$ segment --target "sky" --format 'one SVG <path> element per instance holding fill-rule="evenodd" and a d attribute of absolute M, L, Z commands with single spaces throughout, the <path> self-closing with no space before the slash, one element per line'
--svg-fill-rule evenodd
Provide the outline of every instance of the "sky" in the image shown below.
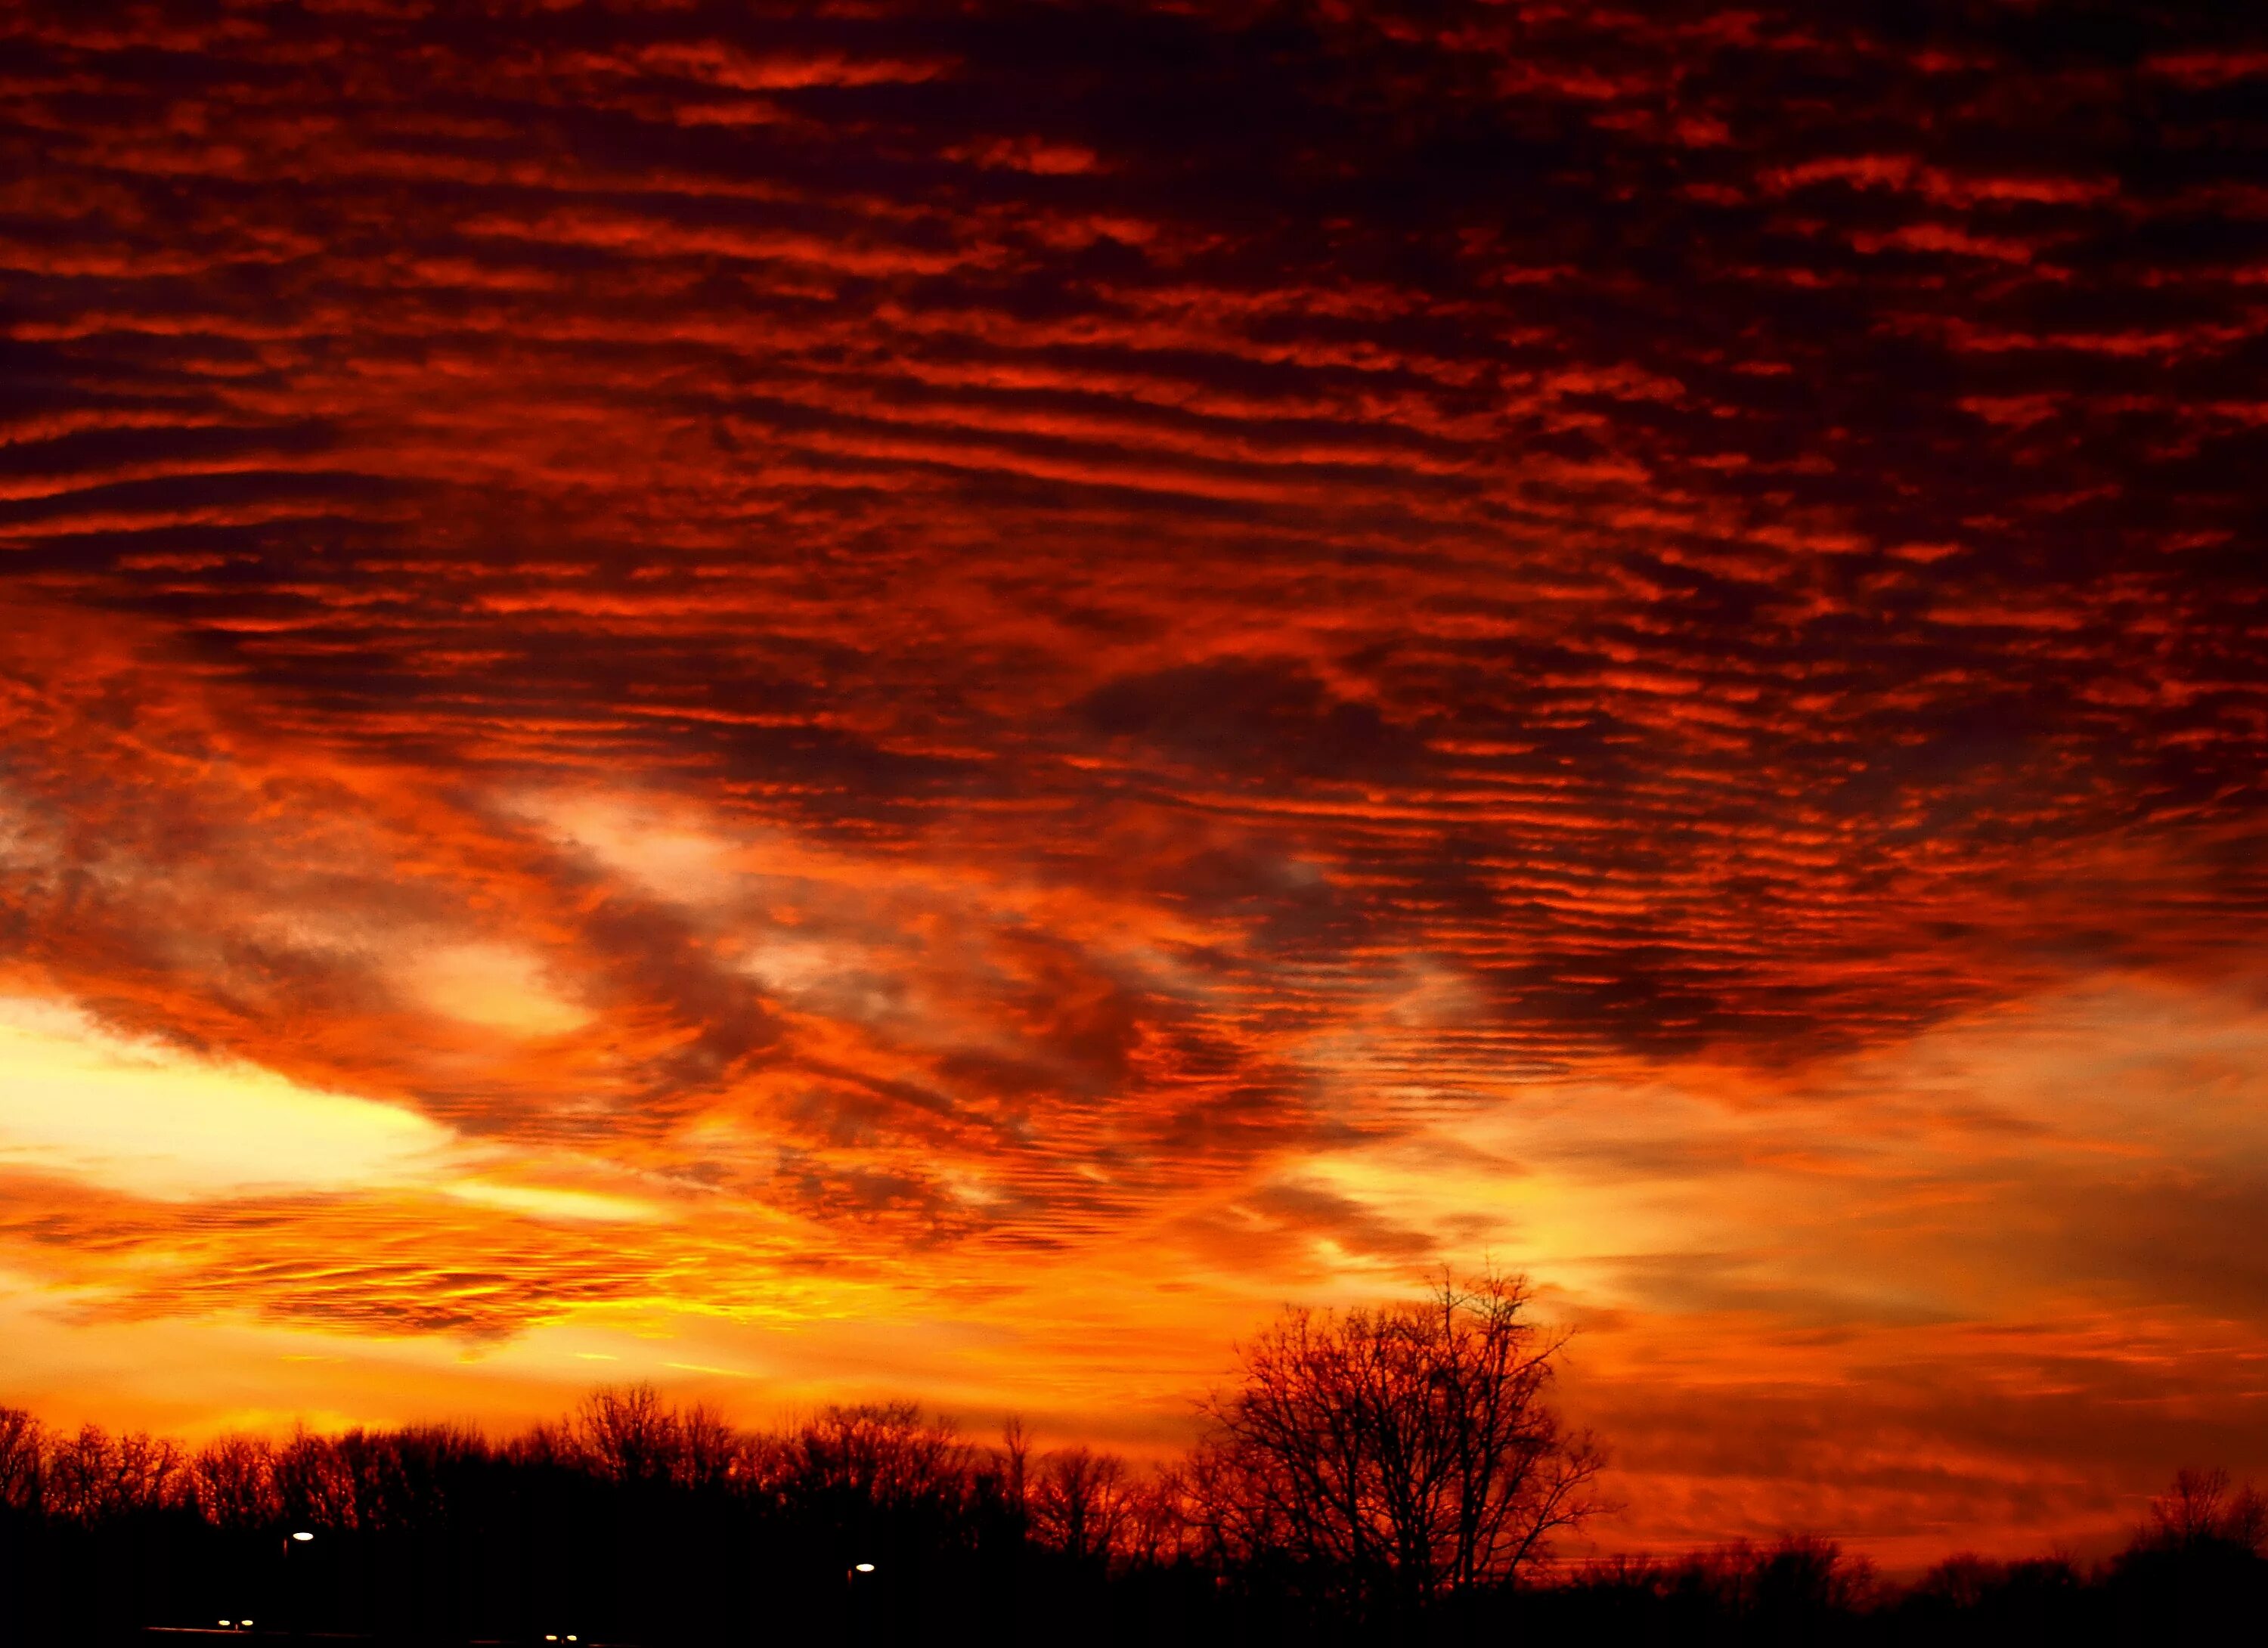
<path fill-rule="evenodd" d="M 1523 1270 L 1572 1340 L 1559 1399 L 1613 1455 L 1611 1542 L 1664 1547 L 1808 1527 L 1884 1559 L 2099 1547 L 2184 1462 L 2268 1473 L 2268 25 L 2132 4 L 1017 4 L 0 3 L 0 1396 L 53 1419 L 175 1431 L 551 1416 L 596 1381 L 646 1378 L 754 1422 L 823 1401 L 912 1395 L 962 1418 L 1157 1454 L 1193 1434 L 1193 1404 L 1278 1306 L 1393 1298 L 1441 1268 Z"/>

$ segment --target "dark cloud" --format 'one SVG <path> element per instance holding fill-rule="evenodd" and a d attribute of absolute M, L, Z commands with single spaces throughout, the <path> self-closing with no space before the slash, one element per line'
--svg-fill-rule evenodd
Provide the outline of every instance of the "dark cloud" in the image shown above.
<path fill-rule="evenodd" d="M 2262 471 L 2263 38 L 2242 12 L 2131 7 L 1376 5 L 364 6 L 103 7 L 20 0 L 0 18 L 0 984 L 80 1003 L 114 1031 L 411 1107 L 498 1151 L 586 1152 L 677 1196 L 738 1199 L 798 1221 L 816 1253 L 1063 1252 L 1180 1216 L 1203 1253 L 1416 1259 L 1426 1238 L 1285 1172 L 1282 1159 L 1503 1103 L 1507 1085 L 1686 1063 L 1792 1072 L 2102 970 L 2196 978 L 2257 962 L 2268 720 Z M 499 1332 L 676 1274 L 539 1245 L 491 1275 L 424 1203 L 367 1214 L 368 1269 L 254 1276 L 219 1252 L 172 1297 L 190 1310 L 242 1298 L 366 1330 Z M 2047 1243 L 2045 1266 L 2254 1309 L 2249 1190 L 2139 1188 L 2098 1246 Z M 1628 1284 L 1705 1292 L 1727 1312 L 1841 1310 L 1728 1260 Z M 1684 1143 L 1614 1135 L 1625 1169 L 1674 1171 Z"/>
<path fill-rule="evenodd" d="M 1338 699 L 1308 670 L 1265 659 L 1228 658 L 1113 681 L 1090 693 L 1077 708 L 1087 726 L 1108 738 L 1130 739 L 1178 766 L 1193 769 L 1202 780 L 1234 785 L 1271 780 L 1396 784 L 1411 780 L 1423 763 L 1423 739 L 1387 723 L 1373 705 Z"/>
<path fill-rule="evenodd" d="M 1219 821 L 1162 848 L 1148 885 L 1214 922 L 1247 986 L 1295 957 L 1419 948 L 1465 957 L 1502 1005 L 1498 1056 L 1731 1045 L 1772 1062 L 1894 1033 L 2023 979 L 2043 953 L 2126 961 L 2215 938 L 2211 907 L 2250 908 L 2242 856 L 2190 845 L 2255 835 L 2262 723 L 2250 283 L 2260 143 L 2240 42 L 2145 15 L 1675 9 L 1637 27 L 1538 8 L 1001 8 L 817 18 L 695 5 L 663 14 L 372 11 L 345 56 L 321 17 L 282 3 L 214 18 L 25 5 L 11 12 L 5 291 L 16 403 L 0 467 L 0 530 L 21 598 L 155 620 L 183 670 L 237 683 L 262 725 L 475 784 L 633 773 L 864 850 L 933 843 L 1093 886 L 1138 806 Z M 652 1093 L 722 1081 L 773 1034 L 750 988 L 653 958 L 694 1032 L 650 1070 Z M 2013 864 L 2154 852 L 2195 867 L 2178 921 L 2137 886 L 2116 921 L 2004 889 Z M 1855 953 L 1899 958 L 1859 1001 L 1828 980 Z M 1106 1041 L 1172 1007 L 1127 997 Z M 272 981 L 273 949 L 231 965 Z"/>

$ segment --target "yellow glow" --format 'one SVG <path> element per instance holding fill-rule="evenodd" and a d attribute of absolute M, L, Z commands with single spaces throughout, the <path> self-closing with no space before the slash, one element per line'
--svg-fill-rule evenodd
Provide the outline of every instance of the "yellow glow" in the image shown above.
<path fill-rule="evenodd" d="M 0 998 L 0 1164 L 70 1175 L 136 1195 L 167 1200 L 201 1199 L 258 1188 L 345 1189 L 408 1181 L 436 1163 L 451 1142 L 449 1131 L 405 1108 L 300 1086 L 274 1073 L 239 1063 L 204 1060 L 160 1045 L 114 1036 L 75 1010 L 22 998 Z"/>
<path fill-rule="evenodd" d="M 446 1186 L 448 1193 L 460 1200 L 541 1218 L 611 1222 L 647 1222 L 664 1217 L 664 1211 L 653 1204 L 630 1197 L 600 1192 L 503 1182 L 490 1179 L 456 1180 Z"/>

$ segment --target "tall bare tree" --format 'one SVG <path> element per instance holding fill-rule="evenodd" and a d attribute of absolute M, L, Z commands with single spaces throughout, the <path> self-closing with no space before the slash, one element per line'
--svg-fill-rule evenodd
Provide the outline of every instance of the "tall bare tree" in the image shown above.
<path fill-rule="evenodd" d="M 1004 1496 L 1017 1515 L 1028 1517 L 1029 1510 L 1032 1438 L 1021 1416 L 1010 1416 L 1003 1424 L 1001 1446 L 995 1452 Z"/>
<path fill-rule="evenodd" d="M 1589 1436 L 1567 1432 L 1546 1396 L 1565 1337 L 1533 1321 L 1525 1279 L 1490 1275 L 1462 1284 L 1445 1274 L 1425 1299 L 1336 1313 L 1288 1307 L 1276 1323 L 1240 1350 L 1241 1383 L 1207 1403 L 1212 1432 L 1193 1460 L 1183 1485 L 1196 1519 L 1224 1556 L 1287 1560 L 1315 1579 L 1380 1603 L 1424 1605 L 1439 1597 L 1513 1580 L 1543 1555 L 1553 1534 L 1577 1526 L 1601 1508 L 1594 1490 L 1603 1460 Z"/>
<path fill-rule="evenodd" d="M 43 1427 L 29 1411 L 11 1407 L 0 1407 L 0 1508 L 34 1512 L 41 1507 L 46 1477 L 47 1437 Z"/>
<path fill-rule="evenodd" d="M 1077 1560 L 1108 1558 L 1118 1547 L 1133 1506 L 1124 1462 L 1116 1455 L 1077 1446 L 1049 1453 L 1042 1458 L 1030 1483 L 1028 1500 L 1032 1530 L 1041 1541 Z"/>
<path fill-rule="evenodd" d="M 599 1387 L 583 1400 L 571 1423 L 574 1438 L 595 1474 L 615 1482 L 658 1482 L 668 1477 L 678 1451 L 677 1417 L 652 1383 L 641 1383 Z"/>

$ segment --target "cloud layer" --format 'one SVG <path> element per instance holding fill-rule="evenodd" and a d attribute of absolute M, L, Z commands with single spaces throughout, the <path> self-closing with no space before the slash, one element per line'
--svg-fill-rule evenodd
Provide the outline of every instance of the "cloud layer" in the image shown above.
<path fill-rule="evenodd" d="M 2261 1064 L 2268 603 L 2260 554 L 2268 191 L 2258 29 L 2079 8 L 1383 6 L 48 5 L 0 7 L 0 1251 L 50 1379 L 202 1424 L 297 1404 L 375 1412 L 370 1371 L 176 1402 L 84 1349 L 210 1326 L 221 1358 L 480 1352 L 482 1370 L 398 1386 L 503 1414 L 641 1345 L 779 1399 L 855 1379 L 1162 1438 L 1253 1313 L 1286 1295 L 1351 1298 L 1484 1253 L 1534 1269 L 1587 1330 L 1580 1400 L 1619 1434 L 1650 1538 L 1810 1519 L 1895 1549 L 2105 1526 L 2177 1453 L 2255 1462 L 2264 1318 Z"/>

